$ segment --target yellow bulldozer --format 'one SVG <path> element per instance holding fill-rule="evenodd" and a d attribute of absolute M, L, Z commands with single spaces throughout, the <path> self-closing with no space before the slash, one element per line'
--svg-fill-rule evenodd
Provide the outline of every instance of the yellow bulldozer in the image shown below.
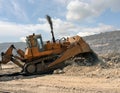
<path fill-rule="evenodd" d="M 8 62 L 12 62 L 17 65 L 21 68 L 22 68 L 22 72 L 29 74 L 33 74 L 38 73 L 40 74 L 45 73 L 50 73 L 54 71 L 55 69 L 64 68 L 62 67 L 66 66 L 66 60 L 71 60 L 74 62 L 75 62 L 92 65 L 92 64 L 96 63 L 95 62 L 98 58 L 97 56 L 90 47 L 83 39 L 82 37 L 78 36 L 69 37 L 65 38 L 65 37 L 56 40 L 54 36 L 53 27 L 52 21 L 50 16 L 47 15 L 46 17 L 50 25 L 52 37 L 52 41 L 46 41 L 46 42 L 42 40 L 42 38 L 41 34 L 37 34 L 37 35 L 33 33 L 33 34 L 26 37 L 26 46 L 27 44 L 25 51 L 21 50 L 22 49 L 18 49 L 13 45 L 11 45 L 6 51 L 1 53 L 1 58 L 0 65 L 3 64 L 7 64 Z M 13 50 L 17 50 L 16 51 L 18 55 L 14 55 Z"/>

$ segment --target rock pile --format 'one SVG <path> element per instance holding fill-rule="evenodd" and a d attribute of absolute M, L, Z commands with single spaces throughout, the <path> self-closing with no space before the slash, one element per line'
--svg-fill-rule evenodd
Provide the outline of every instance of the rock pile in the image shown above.
<path fill-rule="evenodd" d="M 95 77 L 100 78 L 98 77 L 109 78 L 116 78 L 120 77 L 120 71 L 119 73 L 120 67 L 120 54 L 118 53 L 114 53 L 116 54 L 109 54 L 101 58 L 98 63 L 92 66 L 81 66 L 77 64 L 73 64 L 68 66 L 63 69 L 64 71 L 64 75 L 68 75 L 72 76 L 76 75 L 74 76 L 89 77 Z"/>
<path fill-rule="evenodd" d="M 120 53 L 112 53 L 110 54 L 105 55 L 107 56 L 102 57 L 104 62 L 108 62 L 119 63 L 120 61 Z"/>

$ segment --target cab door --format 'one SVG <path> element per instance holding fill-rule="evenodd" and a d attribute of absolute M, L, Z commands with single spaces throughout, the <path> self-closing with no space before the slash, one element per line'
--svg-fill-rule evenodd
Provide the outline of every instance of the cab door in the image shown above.
<path fill-rule="evenodd" d="M 36 38 L 38 46 L 39 51 L 44 51 L 44 47 L 41 35 L 37 35 L 39 36 L 36 36 Z"/>

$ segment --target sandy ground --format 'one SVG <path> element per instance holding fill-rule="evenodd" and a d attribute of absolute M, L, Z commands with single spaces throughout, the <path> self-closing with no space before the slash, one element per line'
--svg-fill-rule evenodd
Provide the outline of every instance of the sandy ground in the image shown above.
<path fill-rule="evenodd" d="M 1 76 L 0 79 L 0 93 L 120 93 L 120 69 L 119 67 L 107 68 L 100 68 L 100 66 L 98 65 L 96 66 L 89 67 L 81 66 L 69 66 L 64 69 L 64 72 L 66 73 L 59 74 L 43 75 L 25 76 L 20 76 L 22 75 L 16 76 Z M 0 71 L 0 75 L 2 74 L 15 72 L 21 70 L 12 64 L 10 64 L 8 65 L 3 66 L 3 70 Z"/>
<path fill-rule="evenodd" d="M 21 79 L 8 81 L 4 82 L 0 82 L 0 92 L 21 93 L 119 93 L 120 91 L 120 79 L 113 79 L 97 78 L 82 78 L 78 76 L 69 76 L 53 75 L 47 75 L 45 76 L 34 77 L 30 77 L 26 79 Z"/>

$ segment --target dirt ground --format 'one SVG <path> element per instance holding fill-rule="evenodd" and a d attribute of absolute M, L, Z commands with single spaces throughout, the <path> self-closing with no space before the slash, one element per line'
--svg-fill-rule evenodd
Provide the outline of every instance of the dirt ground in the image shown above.
<path fill-rule="evenodd" d="M 113 64 L 111 63 L 107 64 L 101 63 L 103 64 L 98 64 L 94 66 L 80 66 L 73 64 L 75 65 L 65 67 L 63 70 L 64 73 L 59 74 L 43 75 L 24 76 L 21 75 L 17 76 L 2 76 L 2 74 L 13 73 L 21 70 L 20 69 L 20 68 L 11 63 L 12 64 L 4 65 L 2 70 L 0 70 L 0 93 L 120 93 L 120 64 Z"/>

